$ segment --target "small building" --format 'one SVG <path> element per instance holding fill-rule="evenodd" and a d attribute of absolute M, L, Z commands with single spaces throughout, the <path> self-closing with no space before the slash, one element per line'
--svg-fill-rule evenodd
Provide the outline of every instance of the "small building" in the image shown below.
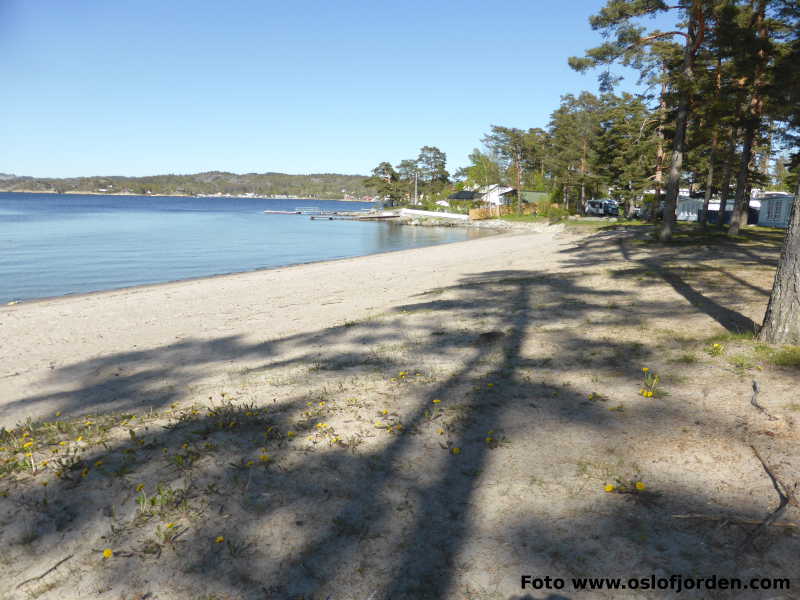
<path fill-rule="evenodd" d="M 498 184 L 493 184 L 480 190 L 481 194 L 481 201 L 492 206 L 506 206 L 511 204 L 514 202 L 516 195 L 516 190 L 511 187 Z"/>
<path fill-rule="evenodd" d="M 767 227 L 788 228 L 789 221 L 792 203 L 794 202 L 794 197 L 788 194 L 782 193 L 769 193 L 761 197 L 761 208 L 758 220 L 758 225 Z"/>

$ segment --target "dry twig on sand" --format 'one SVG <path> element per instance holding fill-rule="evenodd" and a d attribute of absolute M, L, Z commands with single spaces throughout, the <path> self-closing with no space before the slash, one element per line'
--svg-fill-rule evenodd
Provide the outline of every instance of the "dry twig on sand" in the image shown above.
<path fill-rule="evenodd" d="M 762 406 L 758 403 L 757 399 L 760 392 L 760 387 L 759 383 L 755 380 L 753 380 L 752 385 L 753 393 L 751 399 L 751 405 L 761 412 L 763 414 L 767 416 L 769 420 L 776 422 L 777 418 L 771 414 Z"/>
<path fill-rule="evenodd" d="M 775 524 L 783 515 L 790 504 L 796 507 L 800 508 L 800 503 L 795 495 L 798 484 L 796 482 L 791 488 L 781 481 L 762 457 L 754 445 L 750 445 L 753 452 L 760 462 L 763 468 L 769 477 L 779 497 L 779 506 L 773 511 L 759 524 L 745 541 L 743 545 L 751 544 L 757 536 L 761 532 L 768 527 Z"/>
<path fill-rule="evenodd" d="M 57 569 L 60 565 L 71 559 L 74 555 L 71 554 L 66 557 L 62 559 L 43 573 L 37 576 L 28 579 L 24 581 L 17 585 L 17 589 L 19 589 L 25 585 L 29 583 L 43 579 L 46 576 Z"/>

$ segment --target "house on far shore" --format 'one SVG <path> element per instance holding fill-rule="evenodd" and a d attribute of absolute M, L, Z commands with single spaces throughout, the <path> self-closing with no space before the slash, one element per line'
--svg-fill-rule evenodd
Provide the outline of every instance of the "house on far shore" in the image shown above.
<path fill-rule="evenodd" d="M 760 198 L 761 206 L 758 221 L 759 226 L 782 228 L 788 228 L 791 207 L 794 200 L 794 196 L 784 193 L 767 193 Z"/>
<path fill-rule="evenodd" d="M 512 204 L 516 199 L 516 192 L 515 188 L 498 184 L 492 184 L 479 190 L 482 202 L 494 206 L 504 206 Z"/>
<path fill-rule="evenodd" d="M 448 196 L 448 200 L 465 201 L 473 201 L 494 206 L 510 206 L 516 203 L 517 192 L 516 188 L 494 184 L 475 190 L 462 190 L 454 193 Z M 540 192 L 523 190 L 519 193 L 523 204 L 534 204 L 547 199 L 548 195 L 546 192 Z"/>

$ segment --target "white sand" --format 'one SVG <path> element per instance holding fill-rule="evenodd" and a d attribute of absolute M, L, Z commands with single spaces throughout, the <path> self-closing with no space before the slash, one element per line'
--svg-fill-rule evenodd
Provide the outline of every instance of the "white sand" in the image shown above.
<path fill-rule="evenodd" d="M 111 387 L 103 382 L 110 375 L 129 378 L 139 375 L 161 389 L 191 381 L 195 391 L 233 369 L 247 367 L 247 353 L 236 350 L 280 338 L 315 331 L 384 312 L 390 307 L 423 301 L 415 296 L 433 288 L 455 285 L 463 276 L 487 271 L 515 268 L 552 268 L 558 261 L 557 252 L 569 243 L 557 236 L 561 227 L 542 228 L 542 232 L 488 237 L 470 241 L 334 261 L 37 301 L 0 308 L 0 426 L 11 426 L 29 417 L 37 420 L 60 410 L 71 413 L 136 407 L 136 399 L 124 397 L 126 386 Z M 177 344 L 185 368 L 168 372 L 160 381 L 147 359 L 147 351 Z M 230 343 L 208 344 L 223 339 Z M 202 365 L 192 368 L 192 360 Z M 135 387 L 141 391 L 141 379 Z"/>

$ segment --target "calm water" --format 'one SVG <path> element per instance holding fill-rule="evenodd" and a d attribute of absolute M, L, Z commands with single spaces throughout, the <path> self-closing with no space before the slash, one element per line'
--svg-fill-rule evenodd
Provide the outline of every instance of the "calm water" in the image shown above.
<path fill-rule="evenodd" d="M 0 302 L 55 296 L 324 260 L 459 241 L 482 234 L 465 228 L 407 227 L 376 222 L 312 221 L 305 215 L 263 215 L 262 210 L 290 210 L 300 206 L 314 206 L 326 210 L 358 210 L 371 204 L 333 201 L 117 196 L 95 196 L 0 193 Z"/>

